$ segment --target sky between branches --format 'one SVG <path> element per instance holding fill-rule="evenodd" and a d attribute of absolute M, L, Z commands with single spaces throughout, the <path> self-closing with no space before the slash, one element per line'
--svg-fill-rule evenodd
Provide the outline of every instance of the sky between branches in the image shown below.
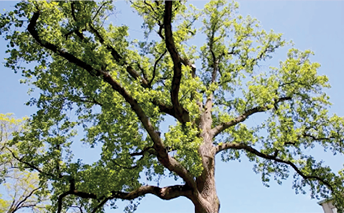
<path fill-rule="evenodd" d="M 301 50 L 310 49 L 316 53 L 310 60 L 321 63 L 320 73 L 328 76 L 332 88 L 327 91 L 333 104 L 329 113 L 335 113 L 340 116 L 344 116 L 344 82 L 344 69 L 342 65 L 344 61 L 344 1 L 250 1 L 239 1 L 239 13 L 244 16 L 249 15 L 258 19 L 265 30 L 273 29 L 276 33 L 283 33 L 286 40 L 293 40 L 295 47 Z M 218 194 L 221 204 L 221 213 L 319 213 L 323 211 L 316 200 L 311 200 L 309 195 L 295 195 L 291 181 L 286 181 L 281 185 L 272 182 L 270 188 L 263 187 L 260 176 L 252 172 L 252 166 L 245 158 L 240 162 L 223 163 L 218 159 L 216 167 L 216 181 Z M 24 103 L 30 98 L 27 94 L 27 86 L 19 84 L 20 74 L 16 74 L 2 65 L 6 56 L 4 52 L 6 45 L 4 39 L 0 37 L 0 68 L 1 72 L 0 83 L 0 113 L 13 112 L 18 118 L 35 113 L 35 107 L 25 107 Z M 193 205 L 189 200 L 182 198 L 169 201 L 163 201 L 153 196 L 148 195 L 142 201 L 136 213 L 156 213 L 160 212 L 171 213 L 177 212 L 182 213 L 193 212 Z M 143 33 L 140 27 L 140 18 L 134 16 L 125 1 L 116 1 L 117 12 L 112 16 L 114 24 L 129 24 L 130 39 L 141 38 Z M 343 168 L 344 158 L 332 157 L 330 153 L 325 153 L 321 150 L 313 150 L 318 160 L 323 159 L 336 170 Z M 268 61 L 268 65 L 277 66 L 278 61 L 286 59 L 287 48 L 282 48 L 274 54 L 274 60 Z M 90 161 L 90 153 L 85 145 L 74 145 L 78 157 Z M 16 1 L 0 1 L 0 9 L 12 10 Z M 189 1 L 197 7 L 203 7 L 206 1 Z M 109 213 L 123 212 L 121 207 L 116 210 L 108 210 Z M 259 123 L 258 118 L 253 118 L 251 122 Z M 162 182 L 162 186 L 171 183 L 167 180 Z M 168 124 L 164 124 L 167 129 Z"/>

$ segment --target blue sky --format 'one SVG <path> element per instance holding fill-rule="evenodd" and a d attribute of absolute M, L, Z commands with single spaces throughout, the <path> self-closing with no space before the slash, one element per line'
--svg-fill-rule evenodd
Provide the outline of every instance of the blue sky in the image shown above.
<path fill-rule="evenodd" d="M 344 116 L 343 106 L 344 74 L 343 64 L 344 60 L 344 1 L 275 1 L 239 1 L 239 13 L 245 16 L 249 15 L 258 19 L 265 30 L 272 29 L 276 32 L 283 33 L 286 40 L 293 40 L 295 47 L 302 50 L 311 49 L 316 53 L 310 60 L 321 63 L 320 74 L 328 75 L 332 88 L 327 90 L 333 104 L 329 112 Z M 221 204 L 221 213 L 319 213 L 323 211 L 315 200 L 310 199 L 310 195 L 296 195 L 292 187 L 292 180 L 287 180 L 281 185 L 272 182 L 270 188 L 264 187 L 259 176 L 252 171 L 252 165 L 244 159 L 240 162 L 223 163 L 218 159 L 216 167 L 216 181 L 218 193 Z M 32 107 L 28 107 L 23 104 L 30 98 L 27 94 L 27 86 L 19 84 L 20 74 L 15 74 L 1 64 L 0 69 L 1 74 L 0 81 L 0 113 L 12 112 L 18 117 L 29 115 L 36 110 Z M 163 201 L 153 196 L 146 196 L 138 208 L 137 213 L 155 213 L 162 212 L 169 213 L 178 212 L 182 213 L 193 212 L 193 205 L 188 199 L 180 198 L 170 201 Z M 132 39 L 137 34 L 141 34 L 140 24 L 133 17 L 130 11 L 116 12 L 116 24 L 126 23 L 131 27 L 129 32 Z M 319 158 L 323 159 L 335 169 L 343 168 L 343 158 L 332 158 L 329 153 L 323 153 L 319 150 L 315 150 L 315 155 Z M 286 55 L 286 49 L 282 49 L 276 53 L 271 65 L 280 60 L 284 60 Z M 6 44 L 3 38 L 0 38 L 0 62 L 4 62 Z M 13 10 L 14 1 L 0 1 L 0 9 Z M 206 1 L 189 1 L 200 8 Z M 119 9 L 126 8 L 124 0 L 117 3 Z M 84 146 L 79 146 L 77 152 L 83 153 Z M 168 184 L 173 182 L 167 179 L 161 183 Z M 108 212 L 122 212 L 122 208 Z"/>

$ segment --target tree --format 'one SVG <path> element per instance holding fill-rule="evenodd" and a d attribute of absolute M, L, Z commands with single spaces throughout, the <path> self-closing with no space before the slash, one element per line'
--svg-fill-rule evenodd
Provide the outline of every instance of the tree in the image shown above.
<path fill-rule="evenodd" d="M 5 195 L 10 199 L 0 199 L 0 207 L 1 212 L 14 213 L 25 208 L 30 208 L 34 212 L 46 212 L 44 210 L 47 200 L 47 196 L 42 196 L 37 193 L 41 187 L 37 172 L 31 172 L 23 170 L 18 164 L 18 159 L 16 158 L 18 149 L 10 144 L 10 141 L 14 134 L 24 131 L 26 118 L 20 119 L 15 119 L 12 114 L 0 114 L 0 166 L 1 168 L 0 181 L 4 183 L 7 192 Z M 0 193 L 0 198 L 3 196 Z"/>
<path fill-rule="evenodd" d="M 63 212 L 74 206 L 82 206 L 86 212 L 104 212 L 105 204 L 115 205 L 116 200 L 135 200 L 147 194 L 152 194 L 166 200 L 183 196 L 191 200 L 197 213 L 210 213 L 219 212 L 220 204 L 216 193 L 214 172 L 216 155 L 220 153 L 224 161 L 239 159 L 246 155 L 253 163 L 255 172 L 262 173 L 262 182 L 269 182 L 272 177 L 279 183 L 293 173 L 295 192 L 310 190 L 312 197 L 334 197 L 339 207 L 343 205 L 343 176 L 341 172 L 337 174 L 305 152 L 317 145 L 336 154 L 343 153 L 343 118 L 328 115 L 329 98 L 322 89 L 329 87 L 327 76 L 317 75 L 319 64 L 310 61 L 311 51 L 301 51 L 291 47 L 286 60 L 264 72 L 258 72 L 256 68 L 270 58 L 275 50 L 288 44 L 279 34 L 262 30 L 256 20 L 250 17 L 244 18 L 236 13 L 237 4 L 219 0 L 208 2 L 202 10 L 182 1 L 141 1 L 129 2 L 143 20 L 144 39 L 132 40 L 128 37 L 128 26 L 116 26 L 105 19 L 116 9 L 111 1 L 95 2 L 88 1 L 56 2 L 21 2 L 16 5 L 16 9 L 1 16 L 1 32 L 9 42 L 6 66 L 23 73 L 26 82 L 41 91 L 39 98 L 33 98 L 26 104 L 35 106 L 39 109 L 30 119 L 29 130 L 14 138 L 12 143 L 19 147 L 20 163 L 38 172 L 41 182 L 50 182 L 52 204 L 49 210 L 53 212 Z M 71 148 L 77 130 L 86 132 L 81 140 L 92 147 L 101 145 L 102 149 L 99 160 L 90 165 L 74 159 Z M 152 180 L 169 174 L 182 183 L 165 187 L 151 184 Z M 248 118 L 259 114 L 264 117 L 259 125 L 247 125 Z M 166 132 L 160 125 L 168 118 L 173 118 L 174 122 Z M 21 66 L 19 61 L 34 62 L 34 69 Z M 201 38 L 205 43 L 201 46 L 188 46 Z M 135 202 L 126 211 L 136 210 Z"/>

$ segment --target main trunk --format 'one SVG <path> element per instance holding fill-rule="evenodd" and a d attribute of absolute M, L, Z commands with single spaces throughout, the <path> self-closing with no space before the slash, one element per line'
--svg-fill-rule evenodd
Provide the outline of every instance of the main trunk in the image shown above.
<path fill-rule="evenodd" d="M 205 179 L 201 178 L 201 177 L 197 179 L 197 183 L 198 191 L 199 191 L 198 198 L 196 204 L 194 201 L 195 209 L 195 213 L 218 213 L 220 208 L 220 205 L 216 190 L 215 183 L 214 170 L 210 173 L 206 174 Z"/>
<path fill-rule="evenodd" d="M 201 175 L 196 179 L 197 187 L 197 202 L 194 202 L 195 208 L 195 213 L 218 213 L 219 211 L 220 205 L 216 190 L 215 181 L 215 150 L 212 143 L 212 137 L 206 133 L 203 134 L 204 143 L 200 146 L 199 151 L 202 157 L 203 165 L 203 170 Z"/>
<path fill-rule="evenodd" d="M 211 133 L 212 121 L 212 114 L 211 116 L 213 94 L 211 94 L 208 98 L 204 107 L 200 103 L 200 110 L 203 111 L 198 122 L 199 127 L 201 130 L 200 136 L 203 140 L 203 142 L 200 146 L 198 151 L 202 159 L 202 163 L 203 167 L 202 174 L 196 178 L 197 190 L 195 190 L 193 199 L 192 200 L 195 206 L 195 213 L 218 213 L 219 211 L 220 205 L 216 190 L 215 181 L 215 158 L 216 150 L 213 144 L 214 135 Z"/>

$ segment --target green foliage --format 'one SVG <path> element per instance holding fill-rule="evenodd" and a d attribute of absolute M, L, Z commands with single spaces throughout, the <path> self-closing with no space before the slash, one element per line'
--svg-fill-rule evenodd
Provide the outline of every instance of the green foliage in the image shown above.
<path fill-rule="evenodd" d="M 161 157 L 162 152 L 151 128 L 158 132 L 166 117 L 178 111 L 171 94 L 175 87 L 176 63 L 166 44 L 167 35 L 164 24 L 165 4 L 159 1 L 133 1 L 132 6 L 143 19 L 144 39 L 130 39 L 127 26 L 116 26 L 105 18 L 116 9 L 110 1 L 28 1 L 18 3 L 13 11 L 0 15 L 0 33 L 8 40 L 6 66 L 22 73 L 24 82 L 40 90 L 39 98 L 33 98 L 26 104 L 38 106 L 38 110 L 31 118 L 25 131 L 15 137 L 10 144 L 17 147 L 16 153 L 22 158 L 18 165 L 21 169 L 27 168 L 26 162 L 30 162 L 29 168 L 38 172 L 41 183 L 49 183 L 49 187 L 40 193 L 51 192 L 52 205 L 50 211 L 57 212 L 59 195 L 69 191 L 74 182 L 75 189 L 98 198 L 114 196 L 114 191 L 130 192 L 169 173 L 179 178 L 178 168 L 184 167 L 194 179 L 199 178 L 206 167 L 200 149 L 206 142 L 204 135 L 222 125 L 229 125 L 211 139 L 212 147 L 229 146 L 221 152 L 223 161 L 238 159 L 244 154 L 255 163 L 254 170 L 261 173 L 263 182 L 269 182 L 272 175 L 279 183 L 288 177 L 292 168 L 295 172 L 294 190 L 304 192 L 309 185 L 313 197 L 327 197 L 332 194 L 336 198 L 339 205 L 343 204 L 343 173 L 336 174 L 304 152 L 317 144 L 334 153 L 343 153 L 343 118 L 328 115 L 329 98 L 321 88 L 329 88 L 328 77 L 317 75 L 319 64 L 310 61 L 310 57 L 313 53 L 307 50 L 290 49 L 285 60 L 276 67 L 271 67 L 259 73 L 256 68 L 270 58 L 277 49 L 288 44 L 279 33 L 263 31 L 255 18 L 241 16 L 237 12 L 238 4 L 219 0 L 208 2 L 202 10 L 182 1 L 172 1 L 173 40 L 180 59 L 181 78 L 177 98 L 181 108 L 187 111 L 188 120 L 184 122 L 175 115 L 176 123 L 161 135 L 161 141 L 168 154 L 179 163 L 175 170 L 168 168 Z M 100 159 L 89 164 L 73 159 L 72 144 L 77 142 L 79 136 L 81 141 L 91 147 L 101 146 Z M 72 195 L 64 198 L 63 210 L 73 205 L 80 205 L 89 212 L 99 204 L 99 199 L 85 199 Z M 265 112 L 265 120 L 256 126 L 244 124 L 245 119 L 254 114 Z M 210 99 L 211 126 L 203 128 L 201 122 L 208 109 L 204 107 Z M 20 61 L 35 64 L 33 69 L 21 66 Z M 203 45 L 189 46 L 197 39 L 205 41 Z M 157 32 L 158 39 L 150 39 L 153 32 Z M 136 203 L 126 209 L 131 211 L 136 209 Z M 40 17 L 34 26 L 33 20 L 38 13 Z M 109 75 L 118 85 L 110 84 Z M 202 64 L 196 70 L 191 64 Z M 33 31 L 37 32 L 39 39 L 33 35 Z M 97 212 L 105 211 L 102 206 Z"/>
<path fill-rule="evenodd" d="M 25 209 L 30 209 L 34 212 L 47 212 L 46 209 L 48 203 L 47 194 L 44 193 L 44 190 L 40 191 L 38 190 L 42 187 L 37 172 L 29 171 L 25 171 L 20 162 L 18 147 L 11 145 L 10 140 L 16 135 L 26 130 L 25 125 L 27 118 L 17 119 L 11 114 L 0 114 L 0 164 L 1 172 L 0 177 L 5 193 L 0 194 L 0 208 L 1 212 L 9 212 L 13 213 Z"/>

